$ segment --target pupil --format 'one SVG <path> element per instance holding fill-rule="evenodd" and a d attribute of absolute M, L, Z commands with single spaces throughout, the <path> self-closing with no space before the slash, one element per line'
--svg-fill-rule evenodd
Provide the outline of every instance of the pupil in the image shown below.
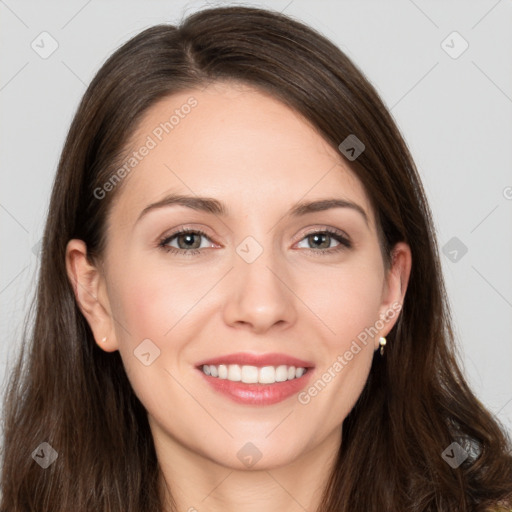
<path fill-rule="evenodd" d="M 314 234 L 316 235 L 312 235 L 312 236 L 315 241 L 315 243 L 318 242 L 318 239 L 324 237 L 324 238 L 328 236 L 325 234 Z M 323 242 L 320 242 L 320 246 L 322 243 Z"/>
<path fill-rule="evenodd" d="M 191 245 L 193 245 L 193 237 L 196 235 L 188 233 L 190 234 L 181 235 L 186 241 L 185 243 L 188 249 Z"/>

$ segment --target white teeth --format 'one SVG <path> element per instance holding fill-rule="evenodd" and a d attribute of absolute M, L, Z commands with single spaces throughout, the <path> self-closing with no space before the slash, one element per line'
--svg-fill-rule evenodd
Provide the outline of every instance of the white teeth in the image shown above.
<path fill-rule="evenodd" d="M 259 377 L 258 381 L 265 384 L 274 383 L 275 381 L 275 371 L 274 367 L 270 366 L 266 366 L 268 367 L 263 367 L 259 369 Z"/>
<path fill-rule="evenodd" d="M 228 370 L 226 365 L 219 365 L 218 370 L 218 377 L 222 379 L 227 379 L 228 375 Z M 211 365 L 209 366 L 213 366 L 215 365 Z M 203 368 L 204 370 L 204 365 Z"/>
<path fill-rule="evenodd" d="M 243 366 L 241 372 L 241 381 L 245 383 L 257 383 L 258 381 L 258 368 L 253 366 Z"/>
<path fill-rule="evenodd" d="M 275 367 L 271 366 L 259 367 L 247 365 L 242 366 L 236 365 L 224 365 L 203 365 L 202 370 L 207 375 L 236 382 L 270 384 L 277 382 L 282 382 L 301 377 L 307 370 L 302 367 L 297 368 L 293 366 L 282 365 Z"/>
<path fill-rule="evenodd" d="M 276 368 L 276 381 L 278 382 L 282 382 L 287 380 L 288 376 L 288 367 L 284 365 L 282 365 Z"/>
<path fill-rule="evenodd" d="M 241 369 L 239 365 L 229 365 L 228 368 L 228 372 L 227 379 L 233 381 L 241 381 Z"/>

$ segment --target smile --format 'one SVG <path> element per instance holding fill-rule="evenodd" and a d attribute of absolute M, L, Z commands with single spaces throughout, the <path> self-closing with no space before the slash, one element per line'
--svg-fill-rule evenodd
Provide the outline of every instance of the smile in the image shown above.
<path fill-rule="evenodd" d="M 226 379 L 233 382 L 272 384 L 276 382 L 283 382 L 299 378 L 308 370 L 304 367 L 286 366 L 288 365 L 256 367 L 258 366 L 232 364 L 228 365 L 221 364 L 219 365 L 203 365 L 202 370 L 206 375 L 221 379 Z"/>

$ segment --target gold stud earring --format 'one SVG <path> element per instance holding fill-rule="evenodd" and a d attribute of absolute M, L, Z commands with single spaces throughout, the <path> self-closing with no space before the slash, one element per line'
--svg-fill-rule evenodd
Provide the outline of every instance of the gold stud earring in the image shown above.
<path fill-rule="evenodd" d="M 380 342 L 380 353 L 382 357 L 384 353 L 384 348 L 386 344 L 386 338 L 384 337 L 380 337 L 379 344 Z"/>

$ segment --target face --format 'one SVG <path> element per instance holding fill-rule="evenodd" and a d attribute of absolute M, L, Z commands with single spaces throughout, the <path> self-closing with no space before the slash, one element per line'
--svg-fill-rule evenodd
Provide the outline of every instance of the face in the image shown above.
<path fill-rule="evenodd" d="M 248 86 L 218 83 L 203 90 L 192 90 L 166 98 L 148 110 L 131 142 L 131 151 L 138 151 L 137 162 L 122 180 L 108 220 L 108 243 L 99 275 L 98 296 L 103 309 L 85 311 L 99 345 L 108 351 L 119 350 L 133 389 L 147 410 L 155 441 L 168 443 L 225 466 L 242 469 L 254 445 L 262 455 L 258 468 L 282 466 L 313 450 L 331 436 L 338 438 L 344 421 L 364 387 L 380 337 L 392 330 L 409 272 L 398 271 L 386 271 L 378 241 L 375 217 L 363 186 L 339 155 L 305 120 L 277 100 Z M 197 365 L 213 358 L 219 363 L 238 361 L 257 368 L 241 369 L 245 381 L 260 377 L 263 367 L 286 367 L 262 372 L 280 382 L 259 385 L 230 381 L 239 373 L 227 364 L 228 379 L 206 375 Z M 296 206 L 333 199 L 339 203 L 326 209 Z M 239 353 L 264 357 L 258 361 L 227 357 Z M 289 357 L 299 359 L 295 366 L 308 368 L 299 378 Z M 178 195 L 192 199 L 188 204 L 171 200 Z M 171 128 L 164 124 L 178 110 Z M 285 359 L 264 358 L 277 353 Z M 209 373 L 224 372 L 218 366 Z"/>

